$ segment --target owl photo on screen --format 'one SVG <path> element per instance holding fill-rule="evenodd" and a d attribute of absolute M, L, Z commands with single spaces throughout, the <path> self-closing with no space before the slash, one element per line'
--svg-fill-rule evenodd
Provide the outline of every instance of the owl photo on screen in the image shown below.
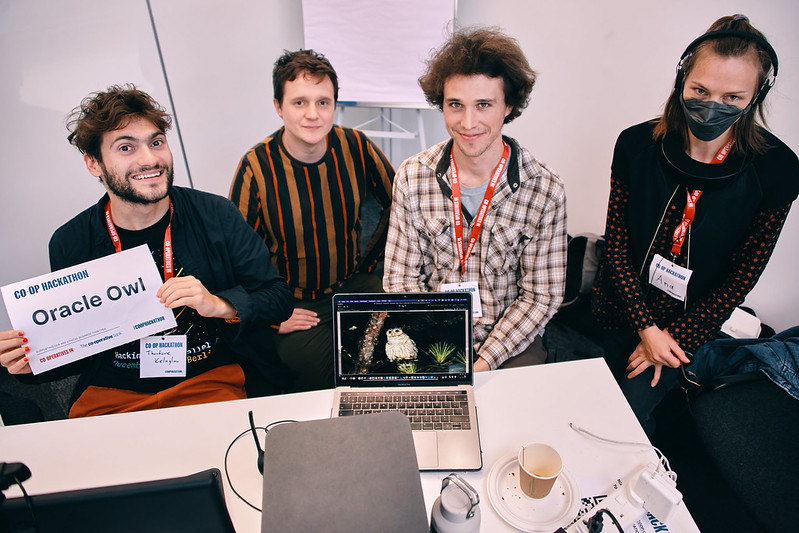
<path fill-rule="evenodd" d="M 407 360 L 415 359 L 417 355 L 417 348 L 415 342 L 400 328 L 391 328 L 386 331 L 387 341 L 385 349 L 388 361 Z"/>

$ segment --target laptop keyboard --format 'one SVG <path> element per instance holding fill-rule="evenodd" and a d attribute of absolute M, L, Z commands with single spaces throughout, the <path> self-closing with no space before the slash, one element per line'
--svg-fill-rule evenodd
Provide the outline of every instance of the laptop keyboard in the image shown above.
<path fill-rule="evenodd" d="M 374 413 L 385 411 L 399 411 L 409 418 L 412 430 L 470 430 L 471 426 L 466 391 L 447 391 L 422 393 L 418 392 L 384 392 L 353 391 L 351 392 L 342 392 L 339 408 L 339 416 L 345 416 Z"/>

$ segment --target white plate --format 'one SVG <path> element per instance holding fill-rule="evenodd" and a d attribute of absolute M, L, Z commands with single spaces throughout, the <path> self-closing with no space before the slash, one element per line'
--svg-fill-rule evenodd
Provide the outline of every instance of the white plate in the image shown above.
<path fill-rule="evenodd" d="M 489 500 L 496 511 L 507 523 L 523 531 L 537 533 L 551 533 L 560 527 L 570 524 L 576 517 L 579 509 L 580 497 L 578 486 L 569 472 L 564 468 L 555 483 L 549 495 L 541 499 L 533 499 L 524 494 L 519 487 L 518 478 L 518 455 L 514 453 L 500 459 L 492 466 L 487 479 L 487 489 Z"/>

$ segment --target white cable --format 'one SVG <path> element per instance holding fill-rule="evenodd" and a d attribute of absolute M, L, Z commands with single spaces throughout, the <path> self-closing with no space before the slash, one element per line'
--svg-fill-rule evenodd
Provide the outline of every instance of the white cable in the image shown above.
<path fill-rule="evenodd" d="M 661 466 L 665 468 L 667 474 L 672 480 L 676 482 L 677 476 L 676 472 L 672 471 L 668 460 L 664 454 L 656 447 L 650 444 L 635 442 L 614 440 L 599 436 L 571 422 L 568 424 L 573 430 L 603 442 L 619 445 L 640 447 L 654 450 L 659 458 L 658 472 L 660 470 Z"/>

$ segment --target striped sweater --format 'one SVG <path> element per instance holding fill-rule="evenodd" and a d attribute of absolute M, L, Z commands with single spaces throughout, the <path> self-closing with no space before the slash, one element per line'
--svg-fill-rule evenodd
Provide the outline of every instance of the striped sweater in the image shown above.
<path fill-rule="evenodd" d="M 377 146 L 359 131 L 335 125 L 328 136 L 328 150 L 319 162 L 309 164 L 298 161 L 289 154 L 282 143 L 283 128 L 252 147 L 241 159 L 230 190 L 230 198 L 238 207 L 245 219 L 269 247 L 271 259 L 280 274 L 286 278 L 297 299 L 312 300 L 331 292 L 357 271 L 371 271 L 382 256 L 385 244 L 394 171 L 392 166 Z M 383 208 L 379 223 L 362 257 L 360 253 L 361 228 L 360 210 L 370 191 Z"/>

